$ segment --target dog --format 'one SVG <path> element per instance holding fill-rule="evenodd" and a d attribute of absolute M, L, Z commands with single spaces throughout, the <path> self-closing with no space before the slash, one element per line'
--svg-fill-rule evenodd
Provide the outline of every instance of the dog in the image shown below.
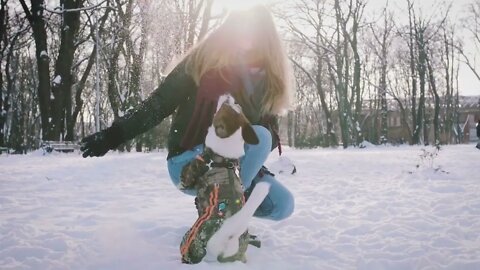
<path fill-rule="evenodd" d="M 251 125 L 241 110 L 240 106 L 234 103 L 233 97 L 228 95 L 220 97 L 212 123 L 208 130 L 203 153 L 183 168 L 181 175 L 180 189 L 189 189 L 194 188 L 198 191 L 195 201 L 198 212 L 198 218 L 191 228 L 187 231 L 181 243 L 180 248 L 183 263 L 199 263 L 207 254 L 207 244 L 214 234 L 220 230 L 225 221 L 240 211 L 245 204 L 245 198 L 241 179 L 238 172 L 239 158 L 244 155 L 244 143 L 253 144 L 258 144 L 259 140 Z M 230 235 L 229 240 L 233 241 L 234 251 L 227 255 L 220 253 L 215 255 L 219 262 L 246 261 L 245 253 L 249 244 L 259 247 L 261 243 L 248 233 L 245 225 L 245 230 L 240 232 L 237 243 Z"/>

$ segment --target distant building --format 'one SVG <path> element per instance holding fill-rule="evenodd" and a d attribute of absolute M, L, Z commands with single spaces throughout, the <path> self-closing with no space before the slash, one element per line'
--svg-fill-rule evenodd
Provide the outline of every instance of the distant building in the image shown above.
<path fill-rule="evenodd" d="M 480 118 L 480 96 L 459 96 L 458 108 L 449 108 L 450 112 L 455 114 L 452 120 L 448 125 L 451 127 L 444 127 L 443 119 L 441 122 L 440 143 L 445 144 L 466 143 L 477 141 L 476 132 L 476 124 Z M 407 143 L 411 142 L 412 129 L 411 112 L 409 109 L 403 111 L 396 100 L 390 99 L 387 102 L 388 111 L 387 116 L 387 123 L 388 127 L 387 136 L 387 142 L 396 144 Z M 364 100 L 362 113 L 359 118 L 359 122 L 364 139 L 375 144 L 380 143 L 381 130 L 381 115 L 378 100 Z M 283 144 L 288 145 L 293 144 L 293 129 L 296 129 L 293 115 L 289 131 L 288 116 L 280 117 L 280 138 Z M 434 102 L 432 98 L 426 98 L 426 105 L 425 116 L 428 135 L 428 143 L 434 143 L 433 124 L 434 106 Z M 341 133 L 338 118 L 338 112 L 333 111 L 332 115 L 334 122 L 334 127 L 340 144 L 341 142 Z M 447 108 L 442 107 L 440 111 L 440 118 L 444 119 Z M 410 108 L 409 100 L 403 100 L 403 108 Z M 312 125 L 308 125 L 306 129 L 309 135 L 311 133 Z M 323 123 L 325 119 L 320 118 Z"/>
<path fill-rule="evenodd" d="M 441 126 L 442 132 L 440 132 L 440 137 L 441 143 L 468 143 L 477 140 L 476 133 L 476 124 L 480 117 L 480 96 L 459 96 L 458 108 L 451 108 L 451 112 L 456 112 L 449 127 Z M 412 128 L 411 117 L 411 111 L 406 109 L 403 113 L 396 100 L 388 100 L 388 106 L 387 123 L 388 127 L 387 138 L 388 142 L 399 143 L 408 142 L 412 133 L 411 128 Z M 379 111 L 364 108 L 361 119 L 362 123 L 362 130 L 366 138 L 373 137 L 371 133 L 380 134 L 380 126 L 381 116 Z M 434 137 L 433 126 L 434 104 L 433 99 L 429 98 L 426 101 L 425 116 L 429 142 L 433 143 Z M 444 119 L 446 108 L 442 107 L 440 111 L 440 117 Z M 364 106 L 368 106 L 369 103 L 375 101 L 364 101 Z M 405 107 L 409 108 L 407 100 Z M 407 122 L 408 126 L 404 124 Z"/>
<path fill-rule="evenodd" d="M 459 123 L 463 125 L 461 125 L 462 131 L 464 135 L 464 139 L 463 142 L 466 143 L 471 142 L 479 140 L 476 135 L 476 124 L 480 119 L 480 96 L 467 96 L 460 98 L 459 115 Z"/>

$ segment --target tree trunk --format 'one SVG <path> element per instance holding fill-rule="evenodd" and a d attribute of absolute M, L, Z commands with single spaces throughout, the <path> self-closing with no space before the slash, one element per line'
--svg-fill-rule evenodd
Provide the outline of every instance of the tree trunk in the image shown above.
<path fill-rule="evenodd" d="M 52 113 L 50 109 L 51 98 L 50 85 L 50 74 L 49 59 L 47 43 L 47 35 L 43 12 L 44 0 L 31 0 L 31 13 L 24 0 L 20 0 L 22 6 L 26 14 L 32 28 L 35 44 L 35 53 L 37 61 L 38 81 L 38 85 L 37 89 L 41 116 L 42 132 L 42 136 L 43 140 L 53 140 L 54 138 L 53 134 L 51 131 L 51 121 Z"/>
<path fill-rule="evenodd" d="M 66 141 L 74 141 L 74 130 L 77 118 L 82 109 L 83 105 L 83 101 L 81 97 L 84 88 L 88 77 L 90 73 L 93 66 L 96 55 L 96 43 L 90 55 L 86 68 L 79 82 L 77 83 L 75 95 L 75 107 L 71 116 L 71 121 L 67 125 L 67 132 L 65 138 Z"/>
<path fill-rule="evenodd" d="M 15 149 L 19 149 L 21 143 L 19 141 L 21 137 L 20 132 L 20 126 L 19 115 L 20 111 L 18 108 L 18 96 L 16 99 L 14 95 L 20 96 L 18 89 L 15 94 L 14 91 L 15 85 L 17 81 L 17 77 L 18 73 L 17 69 L 19 65 L 15 66 L 15 62 L 19 62 L 18 59 L 14 59 L 14 50 L 15 42 L 18 36 L 17 34 L 11 41 L 7 55 L 5 68 L 6 82 L 6 94 L 4 102 L 5 116 L 6 117 L 8 112 L 10 109 L 10 104 L 14 105 L 12 106 L 12 115 L 10 136 L 8 140 L 10 147 Z M 13 69 L 13 75 L 11 72 Z"/>
<path fill-rule="evenodd" d="M 133 0 L 128 0 L 126 8 L 126 12 L 123 12 L 122 5 L 119 0 L 116 0 L 117 6 L 118 18 L 117 23 L 119 28 L 119 34 L 116 38 L 116 41 L 112 43 L 110 51 L 113 52 L 108 57 L 107 77 L 108 75 L 107 89 L 109 102 L 114 114 L 114 120 L 118 119 L 122 110 L 123 112 L 124 102 L 120 95 L 121 89 L 117 88 L 118 63 L 120 55 L 122 48 L 129 37 L 128 34 L 131 22 L 132 13 L 133 7 Z"/>
<path fill-rule="evenodd" d="M 315 85 L 316 83 L 317 92 L 319 95 L 322 108 L 325 115 L 326 121 L 326 146 L 335 146 L 338 144 L 334 130 L 331 111 L 329 109 L 328 105 L 326 101 L 325 90 L 323 87 L 323 59 L 317 58 L 317 69 L 316 80 Z"/>
<path fill-rule="evenodd" d="M 415 18 L 413 12 L 413 5 L 408 0 L 409 26 L 409 40 L 408 44 L 410 57 L 410 72 L 412 86 L 411 101 L 411 106 L 412 128 L 413 133 L 412 136 L 412 144 L 419 144 L 419 132 L 420 126 L 417 122 L 417 112 L 416 108 L 417 94 L 417 75 L 415 65 L 416 67 L 415 48 L 415 39 L 414 30 Z"/>
<path fill-rule="evenodd" d="M 52 135 L 54 140 L 63 140 L 65 135 L 65 129 L 66 123 L 71 125 L 71 112 L 73 76 L 72 75 L 72 67 L 76 48 L 74 42 L 79 28 L 80 20 L 80 12 L 64 12 L 62 21 L 60 39 L 60 45 L 58 57 L 55 64 L 55 68 L 54 79 L 52 85 L 52 89 L 54 98 L 53 107 L 53 121 L 52 125 L 53 133 Z M 62 0 L 61 3 L 64 9 L 72 9 L 79 8 L 82 1 L 66 0 Z"/>
<path fill-rule="evenodd" d="M 388 61 L 384 58 L 382 60 L 381 68 L 379 94 L 380 98 L 381 114 L 381 120 L 380 143 L 384 144 L 387 143 L 388 139 L 388 116 L 387 91 L 387 86 L 386 79 L 387 65 L 386 61 Z M 385 53 L 383 57 L 386 57 L 386 49 L 384 46 L 382 49 L 383 53 Z"/>
<path fill-rule="evenodd" d="M 352 91 L 355 97 L 355 110 L 353 114 L 352 121 L 353 121 L 352 125 L 354 136 L 356 139 L 356 145 L 360 145 L 364 138 L 361 131 L 359 122 L 359 118 L 362 111 L 362 102 L 361 79 L 361 65 L 362 65 L 359 53 L 358 46 L 358 35 L 360 15 L 362 8 L 362 3 L 357 0 L 356 5 L 354 11 L 352 31 L 351 37 L 349 37 L 350 43 L 353 53 L 354 58 L 353 77 L 353 87 Z M 353 102 L 353 99 L 350 101 Z"/>
<path fill-rule="evenodd" d="M 107 72 L 108 81 L 107 84 L 108 99 L 114 115 L 114 120 L 118 119 L 121 106 L 121 100 L 119 94 L 119 89 L 117 89 L 117 83 L 118 61 L 122 44 L 118 44 L 117 47 L 113 47 L 113 53 L 110 55 L 108 63 Z"/>
<path fill-rule="evenodd" d="M 141 93 L 141 84 L 143 65 L 144 61 L 144 57 L 147 47 L 147 25 L 144 17 L 143 19 L 142 17 L 141 32 L 139 48 L 138 54 L 134 48 L 133 41 L 129 37 L 127 40 L 127 47 L 130 54 L 132 58 L 132 65 L 130 71 L 130 80 L 128 90 L 131 96 L 129 100 L 130 106 L 133 107 L 137 106 L 142 100 Z M 136 143 L 135 147 L 137 152 L 142 152 L 144 142 L 145 144 L 146 134 L 141 134 L 135 139 Z"/>
<path fill-rule="evenodd" d="M 387 84 L 388 62 L 388 53 L 389 45 L 391 41 L 390 34 L 393 27 L 389 22 L 391 23 L 391 17 L 387 15 L 387 7 L 385 7 L 383 17 L 384 15 L 384 24 L 382 30 L 381 37 L 376 35 L 376 31 L 372 26 L 372 33 L 376 40 L 380 48 L 380 51 L 375 50 L 378 57 L 380 61 L 380 79 L 379 83 L 378 94 L 380 101 L 380 112 L 381 116 L 380 127 L 380 143 L 385 144 L 388 140 L 388 114 L 387 91 Z"/>
<path fill-rule="evenodd" d="M 341 14 L 339 0 L 335 0 L 336 26 L 336 39 L 335 62 L 335 68 L 329 67 L 335 71 L 335 75 L 331 75 L 332 79 L 335 83 L 335 89 L 337 97 L 339 118 L 343 148 L 347 148 L 350 143 L 350 134 L 348 120 L 348 107 L 347 94 L 348 92 L 346 83 L 347 79 L 343 72 L 344 70 L 348 70 L 344 66 L 346 55 L 342 54 L 346 52 L 346 45 L 344 40 L 343 43 L 341 38 L 345 31 L 343 31 L 343 19 L 341 18 Z"/>
<path fill-rule="evenodd" d="M 445 80 L 446 86 L 445 103 L 446 103 L 444 115 L 444 126 L 443 131 L 445 140 L 445 143 L 452 143 L 452 130 L 454 121 L 453 116 L 454 118 L 453 111 L 454 111 L 453 104 L 453 86 L 454 68 L 453 70 L 454 63 L 454 55 L 453 51 L 454 47 L 449 44 L 453 42 L 453 37 L 451 40 L 447 35 L 447 31 L 448 30 L 444 29 L 443 39 L 444 45 L 444 50 L 445 57 L 444 62 Z"/>
<path fill-rule="evenodd" d="M 419 77 L 420 89 L 420 95 L 418 105 L 416 123 L 413 139 L 416 143 L 420 143 L 420 138 L 423 130 L 424 140 L 423 144 L 428 144 L 428 130 L 425 129 L 425 97 L 426 75 L 426 60 L 427 62 L 426 46 L 424 38 L 424 33 L 425 29 L 421 24 L 416 30 L 416 42 L 418 49 L 418 63 L 417 68 Z"/>
<path fill-rule="evenodd" d="M 440 115 L 440 98 L 436 85 L 433 68 L 430 62 L 429 58 L 427 58 L 426 61 L 428 69 L 428 76 L 430 84 L 430 87 L 433 93 L 434 97 L 434 115 L 433 119 L 434 139 L 434 144 L 439 146 L 440 142 L 440 135 L 439 137 L 440 125 L 439 121 Z"/>
<path fill-rule="evenodd" d="M 292 147 L 296 146 L 294 144 L 295 128 L 295 124 L 294 120 L 295 118 L 294 111 L 289 111 L 287 117 L 287 126 L 288 142 L 288 146 Z"/>
<path fill-rule="evenodd" d="M 5 147 L 5 137 L 4 130 L 6 119 L 7 119 L 8 105 L 7 101 L 4 100 L 3 93 L 2 88 L 3 90 L 3 73 L 2 71 L 3 53 L 7 46 L 7 30 L 6 32 L 8 21 L 8 14 L 6 8 L 7 0 L 1 0 L 0 5 L 0 147 Z"/>

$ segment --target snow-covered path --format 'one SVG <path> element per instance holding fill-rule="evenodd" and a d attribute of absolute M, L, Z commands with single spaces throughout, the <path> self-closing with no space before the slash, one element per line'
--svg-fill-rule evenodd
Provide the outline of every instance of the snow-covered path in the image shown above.
<path fill-rule="evenodd" d="M 250 231 L 260 237 L 263 245 L 261 249 L 249 247 L 247 264 L 237 263 L 225 265 L 207 263 L 191 266 L 181 265 L 178 246 L 184 233 L 197 218 L 193 198 L 178 192 L 170 182 L 166 168 L 165 152 L 145 154 L 121 154 L 113 153 L 101 158 L 82 159 L 78 154 L 60 154 L 44 156 L 36 152 L 26 156 L 0 156 L 0 269 L 263 269 L 480 269 L 480 152 L 471 145 L 445 146 L 430 166 L 428 161 L 421 164 L 422 147 L 370 147 L 366 149 L 348 149 L 286 150 L 284 154 L 295 162 L 299 173 L 293 176 L 282 174 L 276 175 L 296 196 L 296 212 L 286 221 L 276 222 L 254 219 Z M 276 162 L 277 157 L 274 153 L 268 163 Z"/>

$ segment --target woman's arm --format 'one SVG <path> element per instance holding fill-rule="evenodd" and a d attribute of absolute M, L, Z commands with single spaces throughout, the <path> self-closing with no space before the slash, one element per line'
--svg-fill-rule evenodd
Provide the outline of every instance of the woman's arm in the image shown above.
<path fill-rule="evenodd" d="M 118 127 L 122 134 L 123 141 L 131 139 L 138 135 L 143 133 L 156 126 L 165 118 L 172 114 L 180 104 L 195 93 L 196 86 L 191 76 L 185 73 L 185 68 L 182 62 L 166 77 L 164 81 L 149 97 L 136 107 L 129 113 L 115 121 L 112 125 Z"/>
<path fill-rule="evenodd" d="M 81 149 L 84 157 L 91 156 L 102 156 L 110 150 L 116 148 L 122 143 L 152 128 L 160 123 L 165 118 L 172 114 L 180 104 L 186 100 L 195 93 L 196 85 L 192 78 L 185 71 L 184 63 L 181 63 L 167 76 L 162 84 L 145 100 L 130 112 L 115 121 L 111 127 L 86 137 L 82 141 L 82 145 Z"/>

